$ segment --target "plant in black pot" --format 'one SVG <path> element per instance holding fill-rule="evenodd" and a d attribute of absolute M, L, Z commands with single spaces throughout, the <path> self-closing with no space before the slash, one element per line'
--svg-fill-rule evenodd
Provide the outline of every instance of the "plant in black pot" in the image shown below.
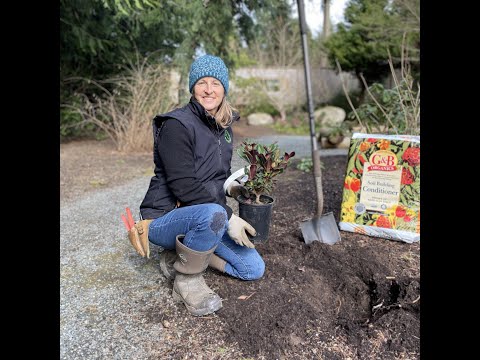
<path fill-rule="evenodd" d="M 271 195 L 275 185 L 276 180 L 276 176 L 284 172 L 295 152 L 281 154 L 276 142 L 266 145 L 256 143 L 248 139 L 241 143 L 237 151 L 238 155 L 249 164 L 243 169 L 248 177 L 244 184 L 249 192 L 250 198 L 239 195 L 236 199 L 239 203 L 239 216 L 253 226 L 257 233 L 254 237 L 249 236 L 254 243 L 262 243 L 267 241 L 269 232 L 272 208 L 275 200 Z"/>

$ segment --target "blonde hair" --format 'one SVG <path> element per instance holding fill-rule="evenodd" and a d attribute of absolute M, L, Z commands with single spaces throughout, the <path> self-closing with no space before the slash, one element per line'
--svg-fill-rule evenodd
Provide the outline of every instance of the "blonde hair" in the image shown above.
<path fill-rule="evenodd" d="M 232 124 L 233 120 L 233 112 L 237 112 L 238 110 L 234 107 L 231 104 L 226 98 L 226 96 L 224 96 L 221 103 L 220 104 L 216 113 L 215 118 L 217 123 L 224 128 L 226 128 Z"/>

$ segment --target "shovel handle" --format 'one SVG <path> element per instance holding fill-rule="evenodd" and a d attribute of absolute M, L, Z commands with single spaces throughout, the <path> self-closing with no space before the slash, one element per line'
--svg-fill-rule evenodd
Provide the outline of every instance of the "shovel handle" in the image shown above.
<path fill-rule="evenodd" d="M 302 0 L 297 0 L 297 6 L 299 17 L 300 27 L 301 35 L 305 34 L 307 33 L 306 29 L 307 29 L 305 18 L 304 1 Z"/>
<path fill-rule="evenodd" d="M 320 217 L 323 212 L 323 204 L 324 200 L 323 196 L 322 179 L 320 159 L 320 151 L 321 150 L 317 149 L 312 151 L 313 166 L 313 170 L 315 179 L 315 184 L 317 199 L 317 204 L 316 217 Z"/>
<path fill-rule="evenodd" d="M 319 147 L 322 145 L 317 142 L 315 134 L 315 130 L 314 111 L 312 91 L 310 68 L 308 52 L 308 47 L 306 29 L 306 25 L 304 9 L 304 0 L 297 0 L 297 5 L 299 16 L 300 28 L 302 41 L 303 57 L 304 63 L 306 91 L 309 117 L 310 135 L 312 150 L 312 157 L 316 187 L 317 205 L 316 217 L 318 218 L 322 215 L 323 209 L 323 197 L 322 182 L 320 162 L 320 156 Z"/>

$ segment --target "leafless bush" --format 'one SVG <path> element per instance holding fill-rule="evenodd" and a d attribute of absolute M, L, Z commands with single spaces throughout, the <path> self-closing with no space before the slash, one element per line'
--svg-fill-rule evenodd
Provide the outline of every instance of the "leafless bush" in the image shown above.
<path fill-rule="evenodd" d="M 292 91 L 292 86 L 288 82 L 293 79 L 287 79 L 279 83 L 276 76 L 269 75 L 269 70 L 275 69 L 275 73 L 280 72 L 286 74 L 290 68 L 301 64 L 302 58 L 299 29 L 298 26 L 291 26 L 291 23 L 280 17 L 276 19 L 268 29 L 269 37 L 268 47 L 263 42 L 255 41 L 250 47 L 250 55 L 255 62 L 257 71 L 253 70 L 256 74 L 251 73 L 251 78 L 255 78 L 255 81 L 243 89 L 237 89 L 238 96 L 246 97 L 246 102 L 256 102 L 260 97 L 276 109 L 279 113 L 281 118 L 280 121 L 285 123 L 287 111 L 293 107 L 285 101 L 285 97 Z"/>
<path fill-rule="evenodd" d="M 82 105 L 65 104 L 65 106 L 80 114 L 84 123 L 91 123 L 103 130 L 108 137 L 114 142 L 117 150 L 124 152 L 135 152 L 150 151 L 153 145 L 152 128 L 152 120 L 156 114 L 165 112 L 171 109 L 175 103 L 171 94 L 170 72 L 161 65 L 153 65 L 148 63 L 147 58 L 128 65 L 123 75 L 103 81 L 98 81 L 83 79 L 93 84 L 99 89 L 99 93 L 89 97 L 85 94 L 78 94 L 83 101 Z M 105 84 L 110 84 L 113 90 L 108 90 Z"/>
<path fill-rule="evenodd" d="M 399 72 L 394 67 L 392 59 L 389 52 L 389 63 L 394 85 L 391 89 L 385 89 L 382 84 L 374 83 L 369 87 L 363 75 L 360 76 L 369 96 L 369 98 L 362 104 L 355 109 L 349 97 L 347 89 L 344 87 L 344 92 L 351 107 L 353 112 L 347 118 L 357 120 L 360 127 L 358 131 L 362 132 L 373 133 L 377 132 L 387 134 L 401 134 L 420 135 L 420 84 L 414 80 L 408 61 L 402 56 Z M 342 70 L 337 60 L 338 71 Z"/>

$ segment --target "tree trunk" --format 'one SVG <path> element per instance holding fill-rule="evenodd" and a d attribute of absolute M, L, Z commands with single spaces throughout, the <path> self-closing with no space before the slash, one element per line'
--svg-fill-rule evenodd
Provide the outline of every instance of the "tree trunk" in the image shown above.
<path fill-rule="evenodd" d="M 330 36 L 331 32 L 330 11 L 330 0 L 324 0 L 322 1 L 323 5 L 323 12 L 324 16 L 323 23 L 323 31 L 322 35 L 324 42 Z"/>
<path fill-rule="evenodd" d="M 327 40 L 331 33 L 330 10 L 330 0 L 322 0 L 322 1 L 323 19 L 322 41 L 323 43 Z M 327 54 L 326 53 L 322 51 L 322 54 L 320 58 L 320 66 L 321 68 L 325 68 L 329 66 Z"/>

